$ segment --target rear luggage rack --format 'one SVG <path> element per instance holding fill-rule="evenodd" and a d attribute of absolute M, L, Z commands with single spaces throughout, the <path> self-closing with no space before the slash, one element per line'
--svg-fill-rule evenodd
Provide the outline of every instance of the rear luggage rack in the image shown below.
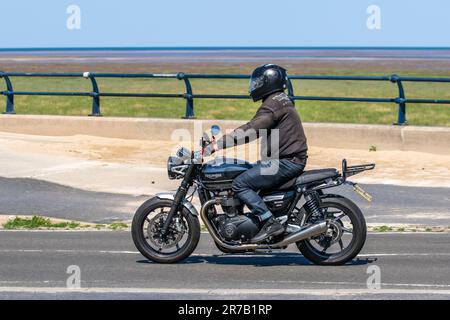
<path fill-rule="evenodd" d="M 361 165 L 349 166 L 347 165 L 347 161 L 345 158 L 342 162 L 342 176 L 345 182 L 346 178 L 360 173 L 364 171 L 371 170 L 375 169 L 375 164 L 365 164 Z"/>

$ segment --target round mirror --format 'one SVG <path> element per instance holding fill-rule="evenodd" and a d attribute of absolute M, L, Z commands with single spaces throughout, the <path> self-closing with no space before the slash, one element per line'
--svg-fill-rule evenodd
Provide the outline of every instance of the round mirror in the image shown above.
<path fill-rule="evenodd" d="M 220 126 L 216 125 L 214 125 L 211 127 L 211 131 L 212 135 L 216 136 L 216 135 L 220 134 L 221 130 Z"/>

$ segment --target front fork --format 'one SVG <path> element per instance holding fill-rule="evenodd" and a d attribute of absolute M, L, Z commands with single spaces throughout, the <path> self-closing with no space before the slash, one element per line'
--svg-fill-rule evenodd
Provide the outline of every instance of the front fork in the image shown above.
<path fill-rule="evenodd" d="M 182 181 L 180 186 L 177 190 L 176 195 L 175 193 L 173 204 L 164 223 L 162 230 L 161 231 L 164 235 L 168 230 L 171 223 L 176 214 L 179 210 L 180 206 L 185 198 L 190 187 L 193 181 L 192 177 L 195 169 L 195 164 L 190 164 L 190 165 Z"/>

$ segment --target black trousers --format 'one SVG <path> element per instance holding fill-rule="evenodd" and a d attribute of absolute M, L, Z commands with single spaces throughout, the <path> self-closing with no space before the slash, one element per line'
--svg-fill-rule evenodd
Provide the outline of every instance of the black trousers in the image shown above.
<path fill-rule="evenodd" d="M 257 191 L 262 190 L 267 190 L 279 186 L 288 181 L 300 175 L 304 171 L 305 165 L 304 163 L 299 163 L 286 159 L 282 159 L 278 160 L 272 160 L 258 163 L 252 168 L 239 175 L 233 182 L 233 190 L 238 198 L 249 207 L 253 214 L 257 215 L 260 221 L 264 221 L 272 217 L 272 214 L 262 199 L 258 194 Z"/>

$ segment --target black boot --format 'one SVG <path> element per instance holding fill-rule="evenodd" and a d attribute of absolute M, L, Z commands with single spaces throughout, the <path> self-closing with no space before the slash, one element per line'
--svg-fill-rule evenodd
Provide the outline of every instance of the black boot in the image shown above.
<path fill-rule="evenodd" d="M 284 228 L 280 222 L 272 216 L 263 226 L 257 235 L 251 239 L 251 243 L 259 243 L 271 236 L 275 236 L 279 235 L 284 232 Z"/>

